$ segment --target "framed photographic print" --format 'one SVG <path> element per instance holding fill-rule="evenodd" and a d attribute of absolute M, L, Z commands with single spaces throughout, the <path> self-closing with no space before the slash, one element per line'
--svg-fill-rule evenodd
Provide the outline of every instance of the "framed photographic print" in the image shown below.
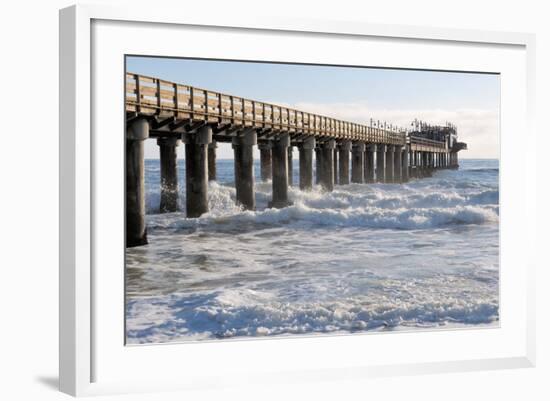
<path fill-rule="evenodd" d="M 269 18 L 250 20 L 183 17 L 174 12 L 78 6 L 60 11 L 61 145 L 60 379 L 62 391 L 75 395 L 175 389 L 201 389 L 257 383 L 282 384 L 296 380 L 361 379 L 374 376 L 530 366 L 534 363 L 532 226 L 534 221 L 534 151 L 514 144 L 514 134 L 532 139 L 533 37 L 529 35 Z"/>

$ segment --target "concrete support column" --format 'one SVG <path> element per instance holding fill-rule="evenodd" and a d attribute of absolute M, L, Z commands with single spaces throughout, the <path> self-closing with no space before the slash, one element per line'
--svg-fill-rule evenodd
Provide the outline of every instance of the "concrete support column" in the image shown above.
<path fill-rule="evenodd" d="M 193 218 L 198 217 L 204 213 L 208 212 L 208 153 L 207 149 L 212 140 L 212 128 L 209 126 L 203 126 L 195 133 L 188 134 L 184 136 L 185 144 L 186 180 L 186 207 L 187 217 Z"/>
<path fill-rule="evenodd" d="M 334 149 L 333 152 L 333 181 L 334 185 L 338 184 L 339 183 L 338 164 L 339 155 L 338 154 L 338 145 L 336 144 Z"/>
<path fill-rule="evenodd" d="M 425 162 L 424 164 L 425 168 L 425 172 L 426 176 L 430 176 L 431 175 L 431 171 L 430 156 L 429 152 L 424 152 L 424 158 Z"/>
<path fill-rule="evenodd" d="M 458 153 L 456 152 L 451 152 L 450 154 L 452 158 L 451 159 L 451 166 L 453 169 L 457 169 L 458 167 Z"/>
<path fill-rule="evenodd" d="M 321 148 L 319 143 L 315 148 L 316 170 L 315 168 L 316 178 L 316 184 L 320 184 L 321 180 L 322 162 L 322 153 Z"/>
<path fill-rule="evenodd" d="M 299 185 L 301 190 L 311 190 L 313 183 L 313 166 L 312 168 L 313 160 L 313 149 L 315 149 L 315 142 L 316 142 L 314 137 L 308 137 L 300 144 L 299 149 L 299 159 L 300 181 Z"/>
<path fill-rule="evenodd" d="M 387 146 L 382 144 L 377 145 L 376 160 L 376 182 L 385 182 L 386 178 L 385 170 L 386 168 L 386 156 Z"/>
<path fill-rule="evenodd" d="M 321 177 L 320 183 L 325 191 L 333 191 L 334 187 L 334 161 L 335 149 L 336 145 L 335 140 L 331 139 L 321 144 Z"/>
<path fill-rule="evenodd" d="M 409 147 L 408 154 L 408 175 L 409 179 L 414 177 L 414 170 L 413 168 L 414 164 L 414 160 L 413 156 L 414 154 Z"/>
<path fill-rule="evenodd" d="M 432 175 L 431 152 L 424 152 L 425 156 L 425 167 L 426 176 L 428 176 L 428 177 Z"/>
<path fill-rule="evenodd" d="M 282 208 L 289 205 L 288 194 L 288 148 L 290 145 L 290 138 L 288 134 L 282 134 L 274 141 L 272 151 L 272 171 L 273 175 L 272 186 L 272 200 L 269 205 L 271 207 L 278 208 Z"/>
<path fill-rule="evenodd" d="M 161 196 L 160 203 L 160 213 L 176 212 L 178 208 L 178 191 L 177 158 L 177 147 L 180 142 L 179 138 L 171 137 L 162 137 L 157 139 L 157 143 L 160 149 Z"/>
<path fill-rule="evenodd" d="M 255 210 L 254 175 L 253 146 L 257 144 L 257 133 L 254 131 L 249 131 L 233 138 L 232 145 L 234 152 L 234 167 L 236 194 L 236 200 L 238 205 L 242 205 L 246 210 Z"/>
<path fill-rule="evenodd" d="M 365 181 L 368 183 L 374 183 L 376 174 L 375 163 L 375 154 L 377 150 L 377 144 L 369 144 L 366 146 L 365 157 Z"/>
<path fill-rule="evenodd" d="M 354 143 L 352 149 L 352 174 L 351 181 L 354 183 L 364 183 L 365 177 L 364 175 L 365 171 L 365 167 L 364 163 L 365 153 L 366 146 L 364 142 L 360 142 L 358 143 Z"/>
<path fill-rule="evenodd" d="M 428 152 L 420 152 L 420 157 L 422 165 L 422 177 L 427 177 L 428 175 Z"/>
<path fill-rule="evenodd" d="M 144 142 L 149 136 L 149 124 L 146 119 L 138 119 L 127 126 L 126 133 L 126 247 L 132 247 L 147 244 L 147 233 L 145 221 L 145 191 L 144 146 Z"/>
<path fill-rule="evenodd" d="M 402 159 L 403 147 L 401 146 L 395 146 L 394 149 L 395 149 L 394 154 L 394 173 L 393 182 L 396 183 L 401 183 L 402 181 Z"/>
<path fill-rule="evenodd" d="M 291 186 L 293 185 L 293 147 L 291 144 L 288 148 L 288 185 Z"/>
<path fill-rule="evenodd" d="M 340 185 L 348 185 L 350 182 L 350 153 L 352 146 L 351 141 L 344 141 L 339 144 L 339 150 L 338 148 L 339 153 L 338 157 L 339 167 L 339 181 L 338 179 Z"/>
<path fill-rule="evenodd" d="M 261 180 L 265 182 L 272 178 L 272 146 L 271 142 L 263 142 L 258 145 L 260 152 L 260 158 Z"/>
<path fill-rule="evenodd" d="M 410 152 L 409 145 L 405 145 L 405 146 L 402 153 L 402 182 L 405 183 L 409 181 L 410 175 Z"/>
<path fill-rule="evenodd" d="M 394 181 L 394 158 L 395 148 L 392 144 L 387 146 L 386 157 L 385 182 L 388 183 L 393 183 Z"/>
<path fill-rule="evenodd" d="M 208 146 L 208 180 L 210 181 L 214 181 L 217 179 L 216 158 L 216 153 L 217 143 L 214 139 Z"/>

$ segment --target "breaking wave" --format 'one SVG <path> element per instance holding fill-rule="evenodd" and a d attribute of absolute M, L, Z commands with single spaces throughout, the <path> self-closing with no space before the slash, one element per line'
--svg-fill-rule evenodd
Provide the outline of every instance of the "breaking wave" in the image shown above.
<path fill-rule="evenodd" d="M 180 229 L 211 225 L 251 223 L 264 224 L 288 224 L 295 225 L 308 224 L 406 230 L 435 228 L 450 225 L 496 223 L 499 217 L 499 190 L 482 188 L 476 191 L 462 191 L 438 188 L 414 183 L 402 186 L 377 184 L 368 186 L 355 184 L 339 187 L 333 192 L 327 193 L 316 187 L 311 192 L 304 192 L 293 186 L 289 195 L 292 205 L 281 209 L 266 208 L 271 195 L 269 182 L 256 184 L 256 193 L 258 206 L 256 211 L 244 211 L 235 205 L 235 191 L 233 187 L 212 182 L 209 185 L 209 204 L 210 212 L 197 219 L 187 219 L 184 213 L 176 213 L 169 216 L 154 214 L 158 209 L 160 195 L 158 191 L 148 194 L 148 212 L 152 214 L 150 221 L 152 227 Z M 183 192 L 180 197 L 181 207 L 183 208 L 185 198 Z"/>

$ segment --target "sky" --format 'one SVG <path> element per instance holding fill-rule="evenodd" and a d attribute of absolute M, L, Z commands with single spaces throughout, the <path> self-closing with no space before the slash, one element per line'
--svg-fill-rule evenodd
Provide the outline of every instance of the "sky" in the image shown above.
<path fill-rule="evenodd" d="M 128 56 L 126 65 L 127 71 L 161 78 L 165 80 L 294 108 L 352 122 L 368 124 L 371 118 L 409 128 L 412 120 L 417 118 L 432 124 L 444 124 L 447 120 L 458 126 L 458 140 L 468 143 L 468 150 L 460 153 L 460 158 L 499 158 L 499 126 L 500 82 L 499 75 L 491 74 L 413 70 L 383 69 L 360 67 L 284 64 Z M 145 158 L 159 158 L 159 152 L 155 141 L 146 141 Z M 231 144 L 219 144 L 217 158 L 233 158 Z M 184 158 L 183 146 L 178 146 L 178 156 Z"/>

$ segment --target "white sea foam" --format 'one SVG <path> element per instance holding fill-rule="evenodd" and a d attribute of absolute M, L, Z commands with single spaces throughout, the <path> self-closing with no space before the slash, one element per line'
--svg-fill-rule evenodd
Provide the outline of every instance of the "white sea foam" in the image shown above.
<path fill-rule="evenodd" d="M 463 279 L 452 283 L 431 279 L 421 283 L 390 281 L 377 283 L 383 290 L 374 286 L 364 294 L 314 302 L 283 302 L 280 295 L 259 292 L 247 289 L 220 290 L 212 293 L 188 295 L 178 294 L 160 299 L 130 302 L 129 312 L 136 320 L 128 334 L 130 343 L 150 342 L 153 337 L 155 341 L 177 341 L 207 338 L 223 338 L 239 336 L 265 336 L 307 333 L 314 334 L 364 331 L 395 328 L 399 326 L 410 328 L 433 328 L 455 323 L 470 325 L 495 323 L 498 318 L 498 303 L 474 282 Z M 449 291 L 443 301 L 429 288 Z M 461 289 L 454 292 L 449 284 Z M 467 286 L 471 287 L 467 292 L 462 289 Z"/>
<path fill-rule="evenodd" d="M 150 220 L 153 227 L 177 228 L 195 227 L 199 225 L 222 224 L 239 224 L 244 222 L 263 224 L 299 224 L 308 223 L 322 225 L 399 229 L 415 229 L 430 228 L 453 224 L 480 224 L 498 221 L 498 190 L 484 190 L 471 194 L 461 194 L 455 191 L 435 191 L 410 185 L 399 188 L 386 189 L 380 184 L 370 186 L 350 185 L 342 187 L 328 194 L 317 187 L 312 192 L 305 192 L 293 187 L 290 192 L 291 206 L 281 209 L 270 209 L 266 207 L 271 196 L 269 184 L 263 183 L 256 186 L 257 201 L 259 206 L 257 211 L 244 211 L 235 204 L 235 188 L 211 182 L 209 186 L 209 204 L 210 212 L 197 219 L 187 219 L 183 213 L 168 215 L 153 215 Z M 150 196 L 151 202 L 156 201 L 157 196 Z"/>
<path fill-rule="evenodd" d="M 209 183 L 209 212 L 198 219 L 187 219 L 184 212 L 159 214 L 158 168 L 152 161 L 146 166 L 149 246 L 128 249 L 127 255 L 127 313 L 128 341 L 132 343 L 159 342 L 234 337 L 337 333 L 443 327 L 450 325 L 490 325 L 498 321 L 498 234 L 499 209 L 498 164 L 492 161 L 462 162 L 463 170 L 438 172 L 432 177 L 403 184 L 339 185 L 332 193 L 326 193 L 315 187 L 313 191 L 305 192 L 294 186 L 288 191 L 292 206 L 271 210 L 267 206 L 271 196 L 271 183 L 256 182 L 257 211 L 246 211 L 236 206 L 231 164 L 218 164 L 221 183 Z M 185 191 L 180 190 L 180 207 L 185 210 Z"/>

